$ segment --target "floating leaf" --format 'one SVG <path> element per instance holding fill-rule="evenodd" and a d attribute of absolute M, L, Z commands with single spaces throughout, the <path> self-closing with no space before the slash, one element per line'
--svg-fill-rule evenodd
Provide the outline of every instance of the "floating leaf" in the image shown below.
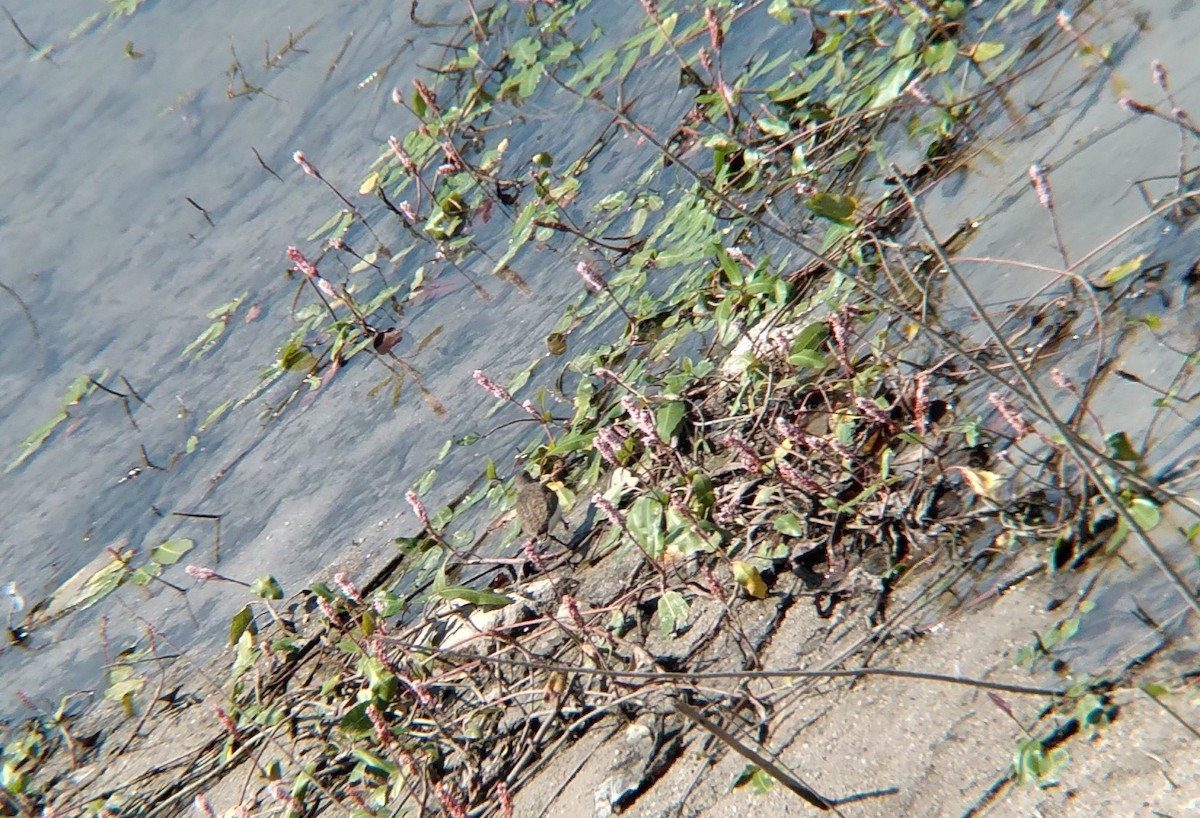
<path fill-rule="evenodd" d="M 57 427 L 68 419 L 66 411 L 61 411 L 33 432 L 22 442 L 19 455 L 5 467 L 5 473 L 10 472 L 31 457 L 51 435 Z"/>
<path fill-rule="evenodd" d="M 210 412 L 204 419 L 197 430 L 197 434 L 202 434 L 210 428 L 234 403 L 234 399 L 229 399 Z"/>
<path fill-rule="evenodd" d="M 156 577 L 160 576 L 163 570 L 163 566 L 159 563 L 151 560 L 147 564 L 132 571 L 129 578 L 132 583 L 140 587 L 144 587 L 150 584 Z"/>
<path fill-rule="evenodd" d="M 816 215 L 844 225 L 852 224 L 851 220 L 858 205 L 857 199 L 852 196 L 824 192 L 820 192 L 810 197 L 806 203 L 807 207 Z"/>
<path fill-rule="evenodd" d="M 1139 271 L 1149 254 L 1141 254 L 1129 260 L 1108 270 L 1101 276 L 1100 281 L 1101 286 L 1106 287 L 1110 287 L 1127 277 Z"/>
<path fill-rule="evenodd" d="M 193 540 L 186 538 L 179 538 L 165 541 L 152 552 L 152 559 L 163 566 L 171 565 L 177 562 L 184 555 L 193 548 L 195 544 Z"/>
<path fill-rule="evenodd" d="M 353 217 L 352 213 L 343 209 L 337 213 L 319 228 L 307 237 L 307 241 L 313 241 L 325 235 L 335 235 L 340 236 L 346 231 Z"/>
<path fill-rule="evenodd" d="M 46 615 L 52 619 L 74 610 L 90 607 L 118 588 L 129 575 L 128 561 L 135 555 L 133 549 L 126 549 L 115 556 L 112 550 L 120 545 L 106 551 L 65 582 L 51 598 Z"/>
<path fill-rule="evenodd" d="M 971 57 L 978 63 L 983 63 L 1000 55 L 1005 49 L 1005 44 L 997 41 L 986 41 L 977 44 L 971 50 Z"/>

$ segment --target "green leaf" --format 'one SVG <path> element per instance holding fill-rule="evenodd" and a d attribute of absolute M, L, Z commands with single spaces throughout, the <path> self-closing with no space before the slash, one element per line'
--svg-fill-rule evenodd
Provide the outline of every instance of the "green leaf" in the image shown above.
<path fill-rule="evenodd" d="M 702 472 L 698 472 L 694 477 L 692 483 L 692 505 L 699 516 L 704 517 L 716 502 L 713 479 Z"/>
<path fill-rule="evenodd" d="M 788 361 L 790 365 L 800 368 L 806 368 L 818 370 L 824 369 L 828 363 L 828 359 L 822 353 L 810 350 L 802 350 L 789 354 Z"/>
<path fill-rule="evenodd" d="M 1125 278 L 1139 271 L 1149 254 L 1141 254 L 1119 265 L 1112 267 L 1103 274 L 1100 279 L 1101 285 L 1110 287 Z"/>
<path fill-rule="evenodd" d="M 804 525 L 798 517 L 791 513 L 785 513 L 773 519 L 773 525 L 776 531 L 787 536 L 796 537 L 802 537 L 806 530 Z"/>
<path fill-rule="evenodd" d="M 178 538 L 165 541 L 153 551 L 151 555 L 152 559 L 164 566 L 175 564 L 181 558 L 193 548 L 195 544 L 193 540 L 186 538 Z"/>
<path fill-rule="evenodd" d="M 282 588 L 274 576 L 269 575 L 258 578 L 254 581 L 251 587 L 252 591 L 260 598 L 278 600 L 284 598 L 284 593 Z"/>
<path fill-rule="evenodd" d="M 842 225 L 849 225 L 853 223 L 852 218 L 858 206 L 856 197 L 826 192 L 820 192 L 815 194 L 806 202 L 806 206 L 817 216 L 828 219 Z"/>
<path fill-rule="evenodd" d="M 309 370 L 317 360 L 298 338 L 285 346 L 280 354 L 278 364 L 283 370 L 292 372 Z"/>
<path fill-rule="evenodd" d="M 791 133 L 791 126 L 785 121 L 773 116 L 762 116 L 757 121 L 759 128 L 766 134 L 770 136 L 785 137 Z"/>
<path fill-rule="evenodd" d="M 784 24 L 791 23 L 795 19 L 791 7 L 791 0 L 771 0 L 767 10 L 768 14 Z"/>
<path fill-rule="evenodd" d="M 194 353 L 194 359 L 198 359 L 212 349 L 223 335 L 227 324 L 226 320 L 217 320 L 192 341 L 182 352 L 180 358 L 186 358 Z"/>
<path fill-rule="evenodd" d="M 150 584 L 153 579 L 161 575 L 163 568 L 161 564 L 152 560 L 145 565 L 136 569 L 131 572 L 129 579 L 132 583 L 140 587 L 144 587 Z"/>
<path fill-rule="evenodd" d="M 349 211 L 343 210 L 337 213 L 307 238 L 310 242 L 327 235 L 334 236 L 340 236 L 346 231 L 353 217 Z"/>
<path fill-rule="evenodd" d="M 128 576 L 129 572 L 127 562 L 133 555 L 134 551 L 130 549 L 122 553 L 121 559 L 114 558 L 103 568 L 89 578 L 71 604 L 71 608 L 87 608 L 96 603 L 120 586 Z"/>
<path fill-rule="evenodd" d="M 917 55 L 909 55 L 899 60 L 893 69 L 881 83 L 877 92 L 871 103 L 871 107 L 880 107 L 885 106 L 897 99 L 907 86 L 912 76 L 917 60 Z"/>
<path fill-rule="evenodd" d="M 339 724 L 339 728 L 352 737 L 362 737 L 373 733 L 373 725 L 368 715 L 367 711 L 372 702 L 368 700 L 359 703 L 346 712 Z"/>
<path fill-rule="evenodd" d="M 768 593 L 767 586 L 757 567 L 750 563 L 741 561 L 734 561 L 732 567 L 734 579 L 743 590 L 751 597 L 755 599 L 765 599 Z"/>
<path fill-rule="evenodd" d="M 437 475 L 437 468 L 430 468 L 419 478 L 413 489 L 417 494 L 422 496 L 428 494 L 436 481 Z"/>
<path fill-rule="evenodd" d="M 202 434 L 210 428 L 234 403 L 234 399 L 229 399 L 212 410 L 204 419 L 197 430 L 197 434 Z"/>
<path fill-rule="evenodd" d="M 68 419 L 66 411 L 61 411 L 37 429 L 22 442 L 19 455 L 5 467 L 5 473 L 12 471 L 35 453 L 59 425 Z"/>
<path fill-rule="evenodd" d="M 658 600 L 657 611 L 659 617 L 660 633 L 665 637 L 679 632 L 687 623 L 690 616 L 690 607 L 684 597 L 676 591 L 668 591 Z"/>
<path fill-rule="evenodd" d="M 1119 461 L 1136 462 L 1140 456 L 1132 446 L 1126 432 L 1117 432 L 1106 436 L 1106 448 L 1108 457 Z"/>
<path fill-rule="evenodd" d="M 15 758 L 6 761 L 0 769 L 0 787 L 13 794 L 18 795 L 24 793 L 28 780 L 28 774 L 20 770 L 17 766 L 23 759 Z"/>
<path fill-rule="evenodd" d="M 670 441 L 675 432 L 686 413 L 686 405 L 681 401 L 670 401 L 661 405 L 656 412 L 656 424 L 658 432 L 663 440 Z"/>
<path fill-rule="evenodd" d="M 107 674 L 107 686 L 104 694 L 106 699 L 113 701 L 122 702 L 126 701 L 141 691 L 145 684 L 145 678 L 134 675 L 132 667 L 125 665 L 117 665 L 109 670 Z"/>
<path fill-rule="evenodd" d="M 718 244 L 715 248 L 715 252 L 720 266 L 730 284 L 734 287 L 741 287 L 745 280 L 741 265 L 731 257 L 726 249 L 722 246 Z"/>
<path fill-rule="evenodd" d="M 642 495 L 635 500 L 628 516 L 628 525 L 632 535 L 652 559 L 659 559 L 664 552 L 665 546 L 663 525 L 664 515 L 662 504 L 651 495 Z"/>
<path fill-rule="evenodd" d="M 971 51 L 972 58 L 978 63 L 983 63 L 1000 55 L 1005 49 L 1005 44 L 998 41 L 986 41 L 977 44 Z"/>
<path fill-rule="evenodd" d="M 1127 506 L 1129 513 L 1142 529 L 1149 531 L 1157 527 L 1161 521 L 1161 510 L 1155 502 L 1145 497 L 1135 497 Z"/>
<path fill-rule="evenodd" d="M 432 595 L 449 600 L 462 600 L 480 607 L 502 607 L 513 602 L 511 597 L 486 589 L 476 589 L 464 586 L 446 586 L 437 591 Z"/>
<path fill-rule="evenodd" d="M 248 630 L 252 633 L 256 632 L 253 626 L 253 615 L 250 606 L 246 604 L 231 620 L 229 634 L 229 645 L 236 645 L 243 634 Z"/>
<path fill-rule="evenodd" d="M 393 763 L 376 754 L 361 748 L 352 748 L 351 753 L 360 761 L 375 772 L 389 778 L 395 775 L 399 772 L 399 768 Z"/>

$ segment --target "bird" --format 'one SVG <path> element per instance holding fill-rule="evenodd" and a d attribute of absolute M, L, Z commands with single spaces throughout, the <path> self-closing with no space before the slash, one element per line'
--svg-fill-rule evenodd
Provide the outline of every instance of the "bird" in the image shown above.
<path fill-rule="evenodd" d="M 517 496 L 515 508 L 516 517 L 525 536 L 540 539 L 547 537 L 556 523 L 561 522 L 561 512 L 557 495 L 541 482 L 532 478 L 523 471 L 517 471 L 515 477 Z"/>

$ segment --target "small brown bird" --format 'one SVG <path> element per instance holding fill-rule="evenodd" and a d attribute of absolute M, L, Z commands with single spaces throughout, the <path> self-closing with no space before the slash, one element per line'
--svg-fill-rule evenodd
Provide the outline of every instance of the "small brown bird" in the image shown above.
<path fill-rule="evenodd" d="M 517 498 L 515 507 L 516 517 L 525 536 L 541 540 L 547 536 L 556 523 L 561 521 L 561 513 L 557 495 L 542 483 L 533 479 L 523 471 L 516 471 L 515 482 L 517 489 Z"/>

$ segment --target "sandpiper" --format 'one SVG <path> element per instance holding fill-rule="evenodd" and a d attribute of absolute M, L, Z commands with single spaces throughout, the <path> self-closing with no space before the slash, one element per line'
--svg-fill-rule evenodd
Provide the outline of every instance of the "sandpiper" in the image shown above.
<path fill-rule="evenodd" d="M 517 498 L 515 507 L 516 517 L 525 536 L 540 540 L 548 536 L 555 524 L 562 521 L 557 495 L 541 482 L 532 478 L 523 471 L 516 471 L 515 482 L 517 489 Z"/>

